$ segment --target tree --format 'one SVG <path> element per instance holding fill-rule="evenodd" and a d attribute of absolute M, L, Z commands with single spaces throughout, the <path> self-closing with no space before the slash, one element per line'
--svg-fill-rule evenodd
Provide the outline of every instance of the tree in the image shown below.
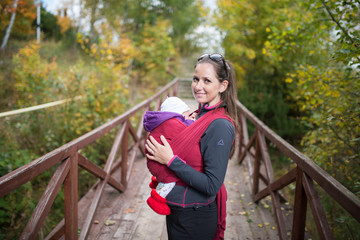
<path fill-rule="evenodd" d="M 359 114 L 355 114 L 360 111 L 360 76 L 359 67 L 355 67 L 359 63 L 360 49 L 359 32 L 355 30 L 360 21 L 353 16 L 359 15 L 359 4 L 354 1 L 339 2 L 327 1 L 308 1 L 307 6 L 313 14 L 312 24 L 321 26 L 321 31 L 328 35 L 329 44 L 321 43 L 317 49 L 324 48 L 323 54 L 328 58 L 318 63 L 307 62 L 298 67 L 294 73 L 288 75 L 288 81 L 299 106 L 299 110 L 303 112 L 303 122 L 308 126 L 308 130 L 302 141 L 305 153 L 308 155 L 349 189 L 360 196 L 360 185 L 358 181 L 360 174 L 360 169 L 358 165 L 360 161 L 360 141 Z"/>
<path fill-rule="evenodd" d="M 34 30 L 32 25 L 33 21 L 36 17 L 36 11 L 35 6 L 33 1 L 18 1 L 4 0 L 0 2 L 0 12 L 1 10 L 0 19 L 1 23 L 0 28 L 0 36 L 2 39 L 6 35 L 5 28 L 9 29 L 9 35 L 10 31 L 9 25 L 11 24 L 11 37 L 14 39 L 27 39 L 34 34 Z M 15 10 L 14 5 L 16 1 L 18 3 Z M 16 20 L 15 17 L 15 11 L 16 13 Z"/>
<path fill-rule="evenodd" d="M 90 19 L 90 31 L 89 35 L 91 39 L 96 39 L 97 37 L 97 35 L 95 27 L 95 22 L 101 18 L 99 6 L 100 2 L 99 0 L 85 0 L 87 1 L 83 1 L 83 7 L 82 9 L 83 15 L 89 15 Z"/>
<path fill-rule="evenodd" d="M 226 57 L 231 60 L 234 64 L 239 82 L 239 99 L 253 112 L 268 125 L 274 129 L 282 136 L 288 139 L 302 135 L 302 129 L 297 120 L 299 116 L 298 110 L 290 90 L 286 84 L 287 74 L 294 71 L 298 65 L 304 62 L 317 62 L 321 56 L 320 51 L 311 53 L 318 41 L 326 41 L 321 31 L 317 31 L 319 25 L 312 25 L 311 13 L 300 3 L 286 0 L 274 1 L 236 1 L 226 0 L 217 2 L 219 9 L 215 15 L 218 28 L 222 31 L 224 36 L 223 45 Z"/>
<path fill-rule="evenodd" d="M 142 31 L 146 31 L 145 27 L 149 27 L 156 26 L 158 22 L 166 20 L 169 22 L 168 31 L 171 38 L 176 49 L 183 53 L 187 51 L 191 51 L 191 48 L 195 46 L 194 41 L 190 41 L 185 37 L 189 34 L 199 25 L 205 11 L 201 6 L 202 1 L 198 0 L 185 0 L 181 1 L 177 0 L 165 0 L 155 1 L 141 0 L 135 1 L 127 0 L 118 2 L 114 0 L 104 1 L 99 4 L 99 0 L 86 0 L 84 3 L 84 14 L 90 16 L 92 27 L 97 20 L 102 20 L 106 19 L 109 25 L 120 35 L 124 33 L 128 35 L 132 40 L 137 41 L 138 37 L 142 35 Z M 91 32 L 95 31 L 91 26 Z"/>
<path fill-rule="evenodd" d="M 52 13 L 47 11 L 42 5 L 41 7 L 40 13 L 41 15 L 41 31 L 43 32 L 45 41 L 46 40 L 51 39 L 60 40 L 61 38 L 60 27 L 57 22 L 57 17 L 53 14 Z M 33 21 L 33 26 L 36 26 L 36 20 Z"/>
<path fill-rule="evenodd" d="M 1 47 L 1 49 L 5 49 L 5 48 L 7 44 L 8 39 L 10 35 L 11 29 L 15 19 L 16 13 L 16 11 L 18 0 L 14 0 L 13 3 L 11 11 L 10 9 L 11 13 L 11 17 L 10 22 L 6 30 L 6 33 L 3 40 Z"/>
<path fill-rule="evenodd" d="M 360 100 L 359 54 L 359 5 L 358 1 L 317 1 L 313 0 L 297 2 L 283 0 L 277 1 L 225 1 L 218 1 L 219 7 L 217 25 L 225 34 L 224 45 L 226 56 L 234 62 L 240 81 L 239 95 L 241 100 L 267 124 L 274 128 L 281 134 L 292 134 L 287 117 L 297 116 L 298 124 L 300 119 L 304 130 L 304 135 L 295 135 L 296 139 L 300 139 L 303 152 L 350 190 L 360 196 L 359 168 L 360 156 L 360 131 L 359 124 Z M 325 194 L 320 194 L 333 231 L 336 238 L 359 239 L 358 224 L 355 219 L 347 215 Z"/>
<path fill-rule="evenodd" d="M 86 44 L 90 50 L 91 46 L 99 46 L 104 38 L 108 39 L 109 35 L 115 39 L 111 44 L 115 45 L 127 39 L 131 40 L 131 45 L 137 50 L 137 54 L 133 54 L 128 63 L 128 77 L 133 80 L 129 86 L 131 101 L 135 101 L 135 96 L 140 97 L 138 90 L 144 87 L 145 91 L 141 92 L 146 94 L 147 90 L 154 91 L 156 87 L 165 83 L 171 75 L 168 73 L 176 70 L 177 60 L 179 56 L 193 50 L 194 43 L 188 40 L 186 35 L 190 33 L 195 27 L 199 25 L 203 10 L 200 5 L 200 1 L 192 0 L 181 1 L 177 0 L 168 0 L 154 1 L 142 0 L 134 1 L 126 0 L 121 2 L 112 0 L 100 2 L 95 0 L 86 0 L 83 5 L 86 9 L 83 13 L 88 15 L 93 20 L 91 25 L 97 26 L 96 32 L 97 37 L 93 36 L 90 31 Z"/>
<path fill-rule="evenodd" d="M 323 0 L 319 1 L 310 1 L 311 4 L 317 7 L 313 7 L 314 10 L 317 9 L 316 13 L 317 13 L 316 17 L 319 21 L 323 21 L 324 18 L 330 20 L 335 31 L 337 45 L 334 51 L 333 56 L 334 60 L 342 62 L 346 65 L 353 66 L 357 66 L 358 64 L 358 69 L 360 69 L 360 33 L 359 29 L 360 19 L 360 5 L 359 1 L 355 0 L 345 1 L 328 1 Z"/>

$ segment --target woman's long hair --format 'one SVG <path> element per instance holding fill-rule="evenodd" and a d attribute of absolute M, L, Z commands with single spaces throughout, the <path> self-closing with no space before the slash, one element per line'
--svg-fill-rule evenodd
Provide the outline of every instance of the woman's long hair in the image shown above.
<path fill-rule="evenodd" d="M 211 64 L 214 68 L 218 79 L 221 83 L 226 80 L 228 81 L 228 85 L 226 90 L 220 94 L 221 100 L 223 100 L 221 104 L 219 104 L 216 108 L 220 108 L 225 106 L 225 109 L 228 115 L 232 120 L 235 126 L 235 133 L 239 131 L 238 113 L 236 103 L 237 99 L 238 100 L 237 96 L 237 92 L 235 72 L 231 63 L 224 58 L 224 61 L 215 61 L 211 59 L 210 55 L 199 59 L 195 66 L 195 69 L 198 64 L 207 63 Z M 235 150 L 235 144 L 233 144 L 231 148 L 230 155 L 230 159 L 233 155 Z M 225 67 L 224 65 L 225 62 Z"/>

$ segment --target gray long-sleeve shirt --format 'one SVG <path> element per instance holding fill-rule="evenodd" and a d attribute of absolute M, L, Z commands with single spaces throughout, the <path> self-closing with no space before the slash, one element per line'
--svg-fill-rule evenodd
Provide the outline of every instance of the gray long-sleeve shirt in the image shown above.
<path fill-rule="evenodd" d="M 223 183 L 226 173 L 231 146 L 235 137 L 235 132 L 233 124 L 228 120 L 220 118 L 213 121 L 205 131 L 201 138 L 200 145 L 200 149 L 204 164 L 204 172 L 202 173 L 197 171 L 190 166 L 186 164 L 186 159 L 183 161 L 177 156 L 168 167 L 189 186 L 176 185 L 166 198 L 169 205 L 179 205 L 185 207 L 197 205 L 206 205 L 214 200 Z M 200 117 L 209 111 L 211 111 L 215 108 L 207 108 L 206 106 L 200 109 L 199 116 Z"/>

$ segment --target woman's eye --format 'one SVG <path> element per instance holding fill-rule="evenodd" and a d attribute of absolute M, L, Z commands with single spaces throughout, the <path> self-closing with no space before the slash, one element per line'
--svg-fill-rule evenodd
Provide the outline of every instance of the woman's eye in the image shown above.
<path fill-rule="evenodd" d="M 206 79 L 205 82 L 209 83 L 212 82 L 208 79 Z"/>
<path fill-rule="evenodd" d="M 200 80 L 196 77 L 193 77 L 193 81 L 196 82 L 194 81 L 198 81 Z"/>

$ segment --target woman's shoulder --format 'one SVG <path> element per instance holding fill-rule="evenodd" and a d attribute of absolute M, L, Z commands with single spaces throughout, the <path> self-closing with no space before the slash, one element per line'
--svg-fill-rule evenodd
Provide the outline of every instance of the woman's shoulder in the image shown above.
<path fill-rule="evenodd" d="M 206 133 L 212 133 L 217 134 L 222 133 L 220 134 L 226 133 L 230 133 L 231 135 L 235 135 L 235 129 L 233 123 L 228 119 L 222 118 L 218 118 L 214 120 L 213 120 L 208 127 L 205 132 Z"/>
<path fill-rule="evenodd" d="M 217 127 L 228 127 L 232 129 L 234 129 L 234 126 L 230 119 L 226 118 L 218 118 L 214 120 L 213 120 L 209 126 L 210 127 L 214 128 Z"/>

